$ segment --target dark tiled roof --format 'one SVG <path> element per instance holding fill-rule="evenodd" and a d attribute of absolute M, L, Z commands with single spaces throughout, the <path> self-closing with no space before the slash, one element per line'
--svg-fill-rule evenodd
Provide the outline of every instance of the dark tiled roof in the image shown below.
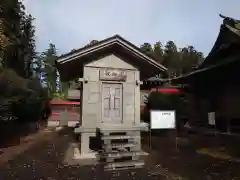
<path fill-rule="evenodd" d="M 199 73 L 203 72 L 208 71 L 213 68 L 216 68 L 238 60 L 240 60 L 240 53 L 239 55 L 240 47 L 240 21 L 229 17 L 226 17 L 222 15 L 219 16 L 223 18 L 223 22 L 220 27 L 220 31 L 216 41 L 212 49 L 208 55 L 203 62 L 196 67 L 194 71 L 193 71 L 188 74 L 174 78 L 169 79 L 165 80 L 166 82 L 175 81 L 175 82 L 180 81 L 184 81 L 188 78 L 194 76 Z"/>
<path fill-rule="evenodd" d="M 152 77 L 146 80 L 149 81 L 161 81 L 162 83 L 163 79 L 161 78 L 156 77 Z"/>
<path fill-rule="evenodd" d="M 223 53 L 232 49 L 234 43 L 235 44 L 239 44 L 240 46 L 240 21 L 229 17 L 226 17 L 222 15 L 219 16 L 223 18 L 224 18 L 223 21 L 222 25 L 221 25 L 219 34 L 215 43 L 213 47 L 208 55 L 202 63 L 197 66 L 197 69 L 205 68 L 209 66 L 213 65 L 217 63 L 220 63 L 222 55 L 218 56 L 222 51 Z M 232 51 L 231 54 L 233 54 Z M 225 58 L 224 58 L 225 60 L 227 59 Z"/>
<path fill-rule="evenodd" d="M 140 49 L 140 48 L 128 41 L 119 35 L 117 34 L 113 36 L 97 42 L 89 45 L 87 45 L 81 48 L 74 50 L 73 50 L 68 53 L 62 55 L 58 57 L 59 59 L 62 58 L 66 57 L 70 55 L 84 50 L 95 46 L 114 39 L 119 39 L 135 49 L 147 56 L 149 58 L 155 60 L 156 63 L 163 67 L 165 67 L 157 62 L 155 57 L 151 55 L 147 54 Z"/>

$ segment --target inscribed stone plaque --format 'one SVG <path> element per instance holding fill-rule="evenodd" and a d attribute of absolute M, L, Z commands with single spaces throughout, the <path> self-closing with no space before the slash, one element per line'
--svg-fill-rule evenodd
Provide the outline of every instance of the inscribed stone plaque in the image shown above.
<path fill-rule="evenodd" d="M 100 69 L 100 80 L 104 80 L 117 81 L 125 81 L 126 79 L 126 71 L 117 69 L 110 68 L 106 68 L 104 69 Z"/>

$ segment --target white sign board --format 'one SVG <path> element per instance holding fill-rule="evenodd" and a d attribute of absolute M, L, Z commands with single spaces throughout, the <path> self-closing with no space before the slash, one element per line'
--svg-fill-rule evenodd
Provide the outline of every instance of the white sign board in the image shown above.
<path fill-rule="evenodd" d="M 209 112 L 208 115 L 208 123 L 211 125 L 215 125 L 215 112 Z"/>
<path fill-rule="evenodd" d="M 151 124 L 151 129 L 175 129 L 176 127 L 176 122 L 175 111 L 155 111 L 155 110 L 150 112 L 151 114 L 151 121 L 150 126 Z"/>

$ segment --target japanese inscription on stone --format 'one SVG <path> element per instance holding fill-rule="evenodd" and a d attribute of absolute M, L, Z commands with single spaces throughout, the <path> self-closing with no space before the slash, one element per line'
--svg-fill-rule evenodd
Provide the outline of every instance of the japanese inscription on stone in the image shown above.
<path fill-rule="evenodd" d="M 108 69 L 101 69 L 100 72 L 100 79 L 103 80 L 121 81 L 125 81 L 126 79 L 126 72 L 124 70 L 114 69 L 110 69 L 106 68 Z"/>

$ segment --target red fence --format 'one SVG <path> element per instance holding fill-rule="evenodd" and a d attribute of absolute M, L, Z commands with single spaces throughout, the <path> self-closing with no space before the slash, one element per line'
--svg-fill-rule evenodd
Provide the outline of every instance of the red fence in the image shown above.
<path fill-rule="evenodd" d="M 171 94 L 184 94 L 184 92 L 178 89 L 174 88 L 153 88 L 152 87 L 151 92 L 157 92 Z"/>
<path fill-rule="evenodd" d="M 52 100 L 51 102 L 52 110 L 52 114 L 49 119 L 48 121 L 50 126 L 51 123 L 53 127 L 54 126 L 58 126 L 61 118 L 61 113 L 63 112 L 67 112 L 68 120 L 69 124 L 76 124 L 80 119 L 80 102 L 72 101 L 60 101 Z M 185 93 L 175 88 L 153 88 L 149 91 L 152 92 L 158 92 L 166 94 L 181 94 Z M 145 104 L 141 104 L 143 105 L 140 105 L 140 110 L 141 114 L 144 112 Z"/>
<path fill-rule="evenodd" d="M 57 101 L 53 100 L 51 101 L 52 115 L 49 117 L 48 122 L 48 126 L 58 126 L 60 122 L 62 113 L 65 112 L 66 112 L 68 122 L 68 126 L 73 126 L 77 123 L 79 122 L 80 118 L 80 102 L 62 101 Z"/>
<path fill-rule="evenodd" d="M 80 102 L 72 101 L 59 101 L 53 100 L 49 103 L 51 103 L 51 105 L 80 105 Z"/>

